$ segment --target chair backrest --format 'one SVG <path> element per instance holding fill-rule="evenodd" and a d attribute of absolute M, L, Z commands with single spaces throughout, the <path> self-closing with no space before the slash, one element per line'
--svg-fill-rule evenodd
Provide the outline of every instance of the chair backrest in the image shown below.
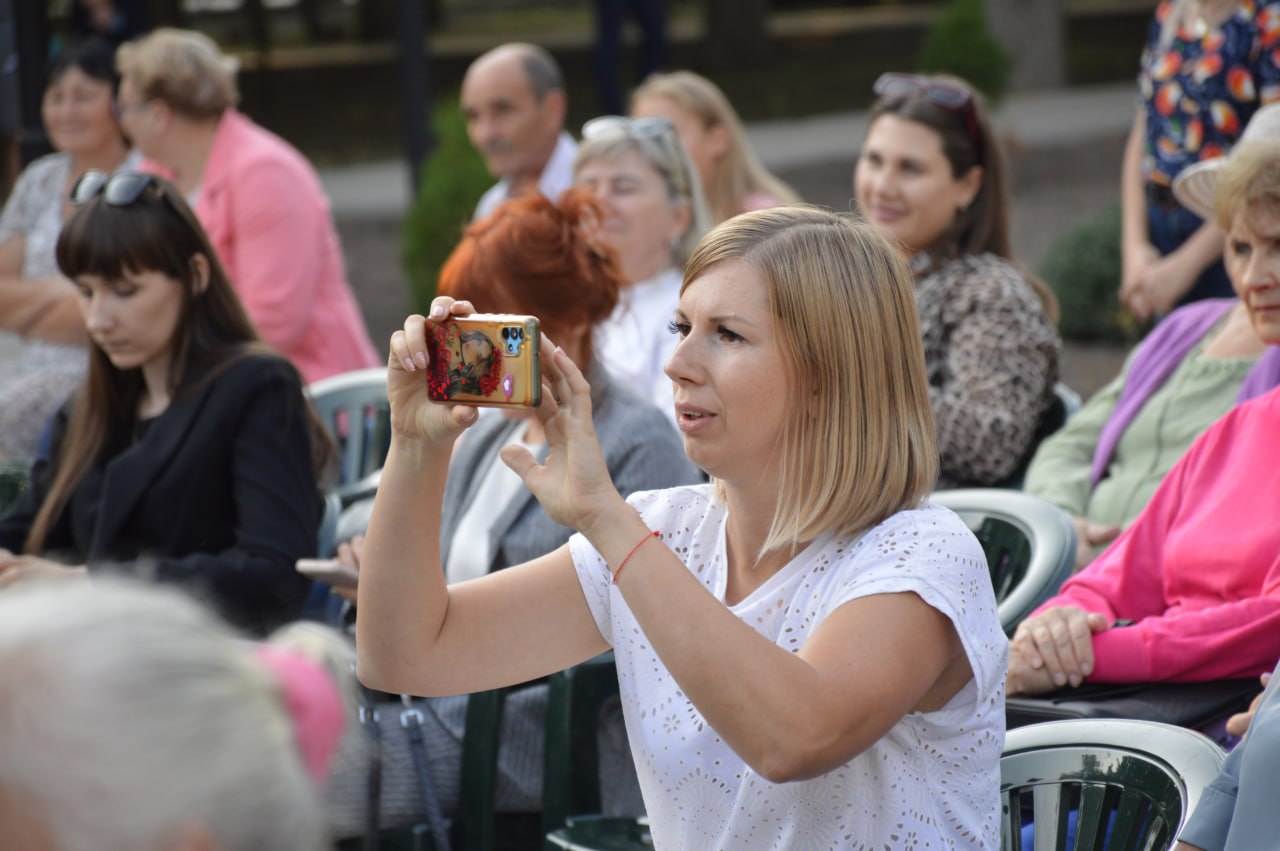
<path fill-rule="evenodd" d="M 386 393 L 386 368 L 378 367 L 340 374 L 317 381 L 308 386 L 307 392 L 336 445 L 339 459 L 339 480 L 335 490 L 341 498 L 344 506 L 353 499 L 370 491 L 371 485 L 376 485 L 376 473 L 382 468 L 390 442 L 389 404 Z"/>
<path fill-rule="evenodd" d="M 976 535 L 986 554 L 997 601 L 1001 625 L 1010 636 L 1017 624 L 1039 605 L 1053 595 L 1073 571 L 1076 541 L 1070 517 L 1061 509 L 1042 499 L 1022 492 L 993 488 L 936 491 L 930 500 L 955 511 Z"/>
<path fill-rule="evenodd" d="M 1223 750 L 1206 736 L 1178 727 L 1146 721 L 1112 719 L 1058 721 L 1024 727 L 1008 732 L 1001 760 L 1002 851 L 1022 851 L 1028 821 L 1035 851 L 1106 849 L 1156 851 L 1169 848 L 1208 784 L 1217 776 L 1225 758 Z"/>

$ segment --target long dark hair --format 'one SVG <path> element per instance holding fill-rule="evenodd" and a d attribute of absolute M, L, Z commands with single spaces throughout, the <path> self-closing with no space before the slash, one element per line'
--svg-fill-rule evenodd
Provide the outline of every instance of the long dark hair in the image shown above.
<path fill-rule="evenodd" d="M 994 133 L 982 95 L 960 79 L 946 75 L 937 75 L 933 78 L 963 87 L 971 92 L 973 122 L 966 125 L 965 109 L 949 109 L 934 103 L 922 92 L 895 93 L 879 98 L 870 109 L 871 123 L 882 115 L 891 114 L 919 123 L 936 131 L 942 139 L 942 150 L 950 165 L 953 178 L 960 179 L 976 166 L 982 167 L 982 180 L 973 201 L 955 216 L 951 226 L 934 245 L 924 248 L 936 262 L 965 256 L 992 253 L 1015 264 L 1035 291 L 1051 321 L 1057 322 L 1058 307 L 1056 298 L 1046 284 L 1019 263 L 1014 255 L 1009 235 L 1009 198 L 1007 188 L 1007 167 L 1001 144 Z"/>
<path fill-rule="evenodd" d="M 87 274 L 118 281 L 128 273 L 159 272 L 179 283 L 183 301 L 172 340 L 168 378 L 170 395 L 175 401 L 195 393 L 235 363 L 254 355 L 280 356 L 263 343 L 193 212 L 173 186 L 158 178 L 153 178 L 134 203 L 122 206 L 107 204 L 101 194 L 84 203 L 64 225 L 56 245 L 56 259 L 62 274 L 71 279 Z M 29 530 L 24 549 L 37 554 L 78 484 L 111 435 L 126 433 L 132 427 L 144 388 L 141 369 L 118 370 L 100 347 L 90 346 L 88 376 L 73 401 L 65 438 L 60 445 L 52 485 Z M 330 453 L 329 443 L 318 417 L 309 412 L 316 469 L 324 469 Z M 202 287 L 196 257 L 203 257 L 209 270 Z"/>

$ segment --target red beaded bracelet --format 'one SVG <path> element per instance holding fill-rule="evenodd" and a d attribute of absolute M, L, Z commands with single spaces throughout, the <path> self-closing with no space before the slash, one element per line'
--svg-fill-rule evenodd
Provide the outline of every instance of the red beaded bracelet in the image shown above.
<path fill-rule="evenodd" d="M 612 582 L 616 585 L 618 577 L 627 563 L 636 552 L 651 538 L 660 537 L 660 531 L 654 530 L 645 535 L 632 549 L 622 561 L 616 571 L 613 573 Z"/>

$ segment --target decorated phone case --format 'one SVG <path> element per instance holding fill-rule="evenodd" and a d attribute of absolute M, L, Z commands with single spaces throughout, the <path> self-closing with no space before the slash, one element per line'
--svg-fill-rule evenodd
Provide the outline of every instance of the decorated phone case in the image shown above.
<path fill-rule="evenodd" d="M 433 400 L 480 406 L 513 407 L 537 407 L 541 398 L 540 361 L 540 329 L 538 319 L 532 316 L 497 314 L 474 314 L 467 317 L 453 318 L 432 327 L 428 342 L 430 360 L 427 381 L 429 395 Z"/>

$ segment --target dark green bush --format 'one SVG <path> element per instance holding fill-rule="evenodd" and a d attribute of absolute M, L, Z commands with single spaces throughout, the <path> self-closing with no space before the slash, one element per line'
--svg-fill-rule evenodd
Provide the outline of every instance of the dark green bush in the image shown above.
<path fill-rule="evenodd" d="M 993 104 L 998 102 L 1006 92 L 1012 67 L 1012 59 L 987 28 L 983 12 L 981 0 L 954 0 L 941 10 L 926 36 L 917 59 L 918 68 L 925 73 L 946 73 L 962 78 L 983 94 Z"/>
<path fill-rule="evenodd" d="M 436 144 L 423 169 L 418 194 L 402 226 L 403 261 L 413 311 L 425 312 L 435 294 L 438 272 L 456 245 L 482 194 L 494 182 L 479 154 L 469 142 L 460 108 L 456 101 L 438 105 L 434 118 Z"/>
<path fill-rule="evenodd" d="M 1061 313 L 1059 324 L 1062 337 L 1073 340 L 1134 341 L 1141 336 L 1141 327 L 1119 303 L 1118 293 L 1121 276 L 1121 208 L 1118 201 L 1068 230 L 1050 248 L 1038 273 L 1051 287 L 1059 300 Z"/>

